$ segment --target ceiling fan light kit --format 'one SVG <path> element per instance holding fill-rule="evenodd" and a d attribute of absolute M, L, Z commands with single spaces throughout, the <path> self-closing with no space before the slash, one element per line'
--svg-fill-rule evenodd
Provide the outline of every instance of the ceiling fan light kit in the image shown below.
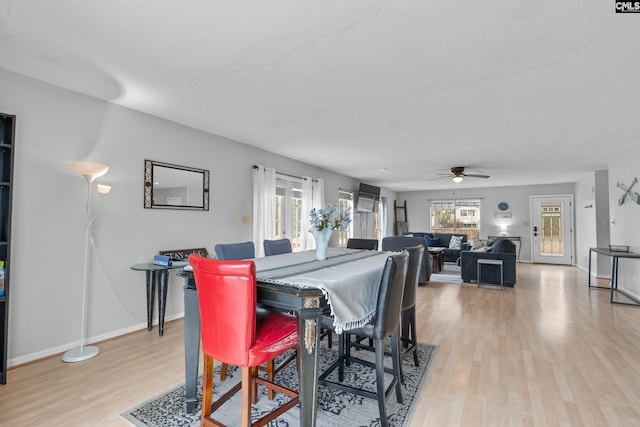
<path fill-rule="evenodd" d="M 441 174 L 450 176 L 454 183 L 459 183 L 463 181 L 465 177 L 484 178 L 489 178 L 489 175 L 473 174 L 469 174 L 465 173 L 465 167 L 461 166 L 456 167 L 451 167 L 451 174 Z"/>

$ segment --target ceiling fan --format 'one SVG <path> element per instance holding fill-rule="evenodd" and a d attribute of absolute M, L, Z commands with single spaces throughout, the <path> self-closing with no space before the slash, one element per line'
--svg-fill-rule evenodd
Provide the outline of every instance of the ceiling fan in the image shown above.
<path fill-rule="evenodd" d="M 461 166 L 451 167 L 451 173 L 443 174 L 452 178 L 453 182 L 458 183 L 462 182 L 464 178 L 468 177 L 479 178 L 489 178 L 489 175 L 475 174 L 469 174 L 465 173 L 465 167 Z"/>

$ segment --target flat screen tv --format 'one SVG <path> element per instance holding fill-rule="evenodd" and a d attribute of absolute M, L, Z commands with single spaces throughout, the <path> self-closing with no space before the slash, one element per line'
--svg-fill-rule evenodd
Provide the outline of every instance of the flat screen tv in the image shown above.
<path fill-rule="evenodd" d="M 380 195 L 380 188 L 367 184 L 361 183 L 359 187 L 358 200 L 357 198 L 356 211 L 359 212 L 375 212 L 376 208 L 376 203 L 379 199 Z"/>
<path fill-rule="evenodd" d="M 374 195 L 363 193 L 359 193 L 356 208 L 357 212 L 370 213 L 375 211 L 375 205 L 376 199 Z"/>

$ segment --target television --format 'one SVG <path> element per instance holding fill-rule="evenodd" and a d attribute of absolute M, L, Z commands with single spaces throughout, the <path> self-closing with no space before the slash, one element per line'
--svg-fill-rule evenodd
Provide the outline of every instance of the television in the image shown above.
<path fill-rule="evenodd" d="M 376 204 L 379 200 L 380 194 L 380 188 L 373 186 L 367 184 L 361 183 L 359 187 L 358 197 L 356 207 L 356 211 L 364 213 L 371 213 L 376 211 Z"/>

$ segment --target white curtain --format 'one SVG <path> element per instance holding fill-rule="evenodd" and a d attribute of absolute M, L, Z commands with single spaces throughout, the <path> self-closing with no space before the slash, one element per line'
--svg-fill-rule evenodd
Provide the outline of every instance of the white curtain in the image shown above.
<path fill-rule="evenodd" d="M 388 215 L 387 208 L 387 197 L 382 197 L 380 201 L 379 213 L 380 217 L 381 228 L 380 239 L 380 248 L 382 243 L 381 239 L 387 236 Z"/>
<path fill-rule="evenodd" d="M 312 193 L 313 200 L 312 202 L 314 207 L 318 209 L 324 208 L 326 207 L 325 203 L 324 190 L 324 183 L 323 179 L 316 179 L 312 184 L 313 189 Z"/>
<path fill-rule="evenodd" d="M 312 208 L 320 209 L 325 207 L 324 202 L 324 182 L 322 179 L 314 180 L 310 177 L 303 177 L 302 184 L 302 221 L 301 246 L 304 250 L 315 249 L 315 241 L 308 231 L 310 228 L 310 219 L 309 214 Z"/>
<path fill-rule="evenodd" d="M 273 239 L 275 235 L 275 205 L 276 183 L 276 173 L 275 169 L 266 168 L 261 165 L 259 165 L 253 169 L 253 240 L 255 248 L 256 257 L 260 257 L 264 256 L 263 241 L 266 239 Z"/>

